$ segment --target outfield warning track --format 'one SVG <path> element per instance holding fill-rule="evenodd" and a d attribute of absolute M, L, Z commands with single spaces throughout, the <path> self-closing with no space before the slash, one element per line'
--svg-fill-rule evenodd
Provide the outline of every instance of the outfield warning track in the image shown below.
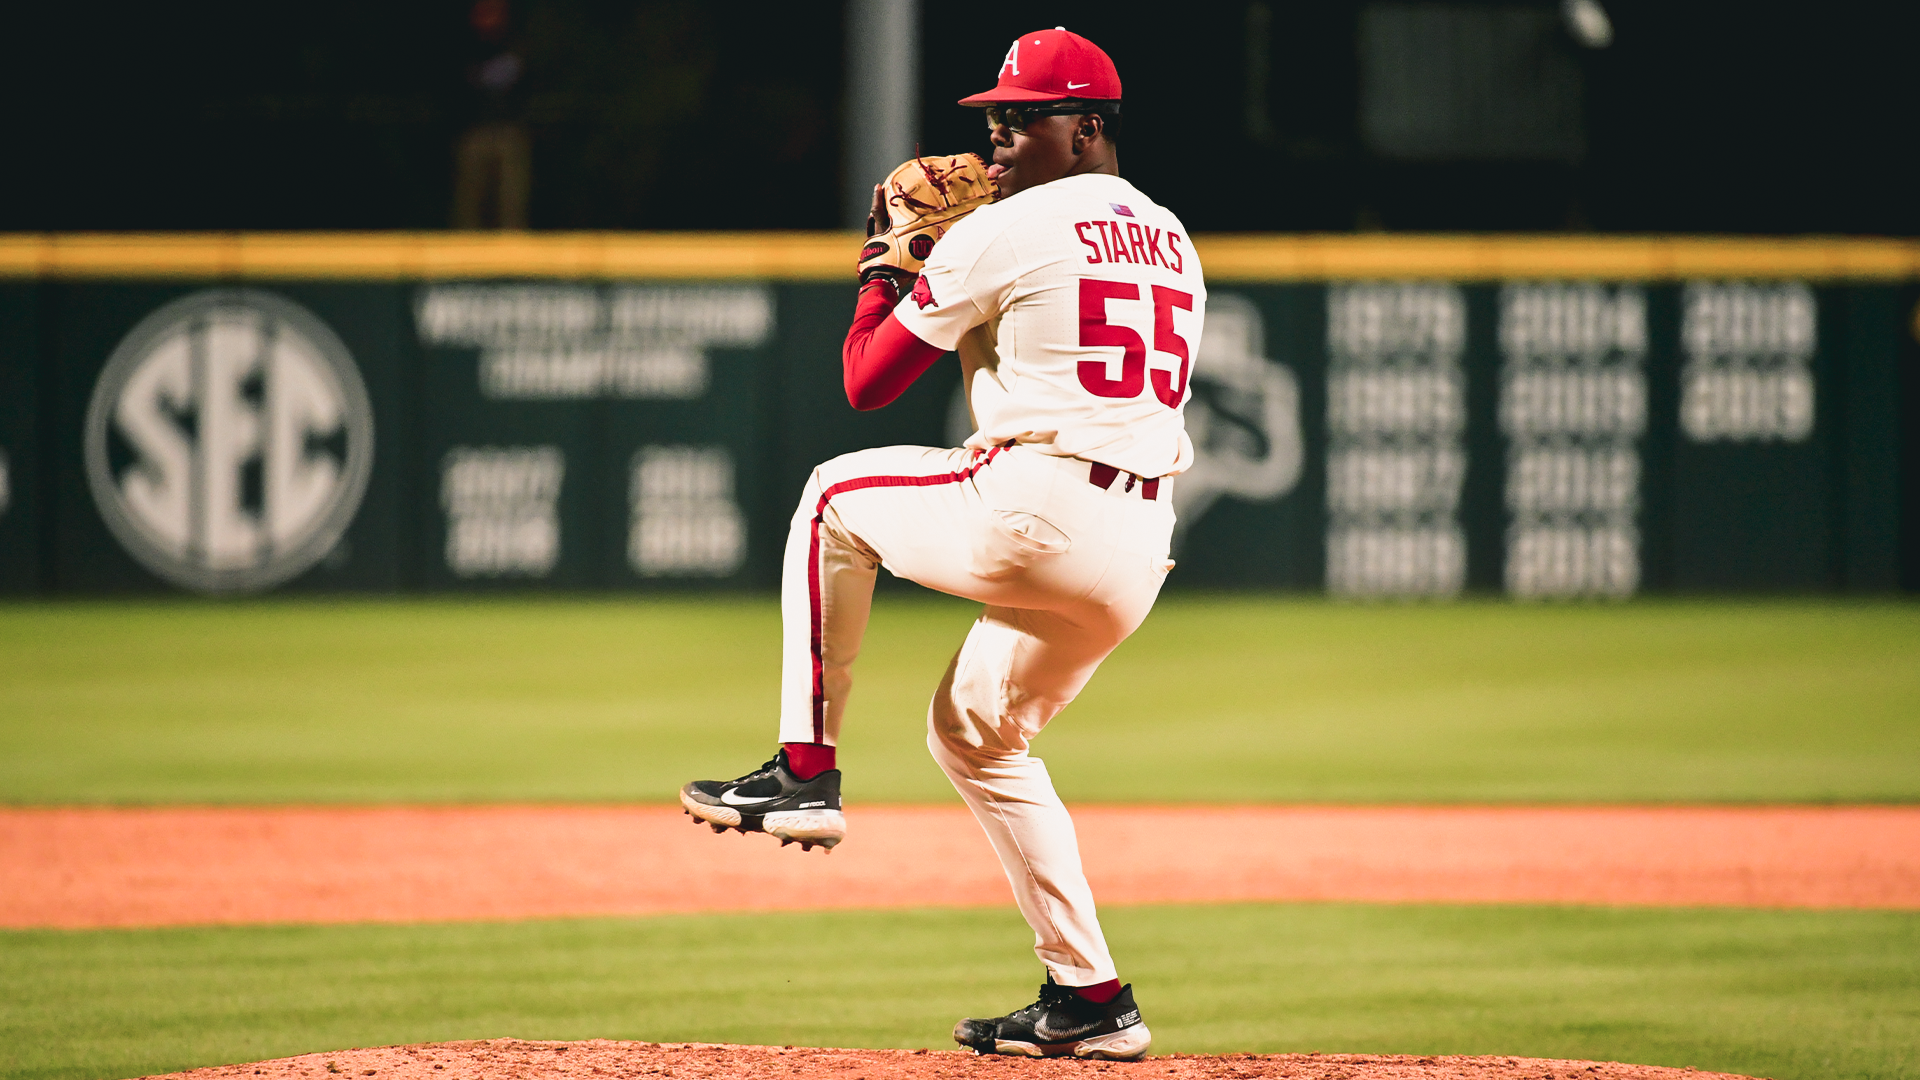
<path fill-rule="evenodd" d="M 715 835 L 668 806 L 407 806 L 228 808 L 3 808 L 0 816 L 0 927 L 108 927 L 274 923 L 416 922 L 737 910 L 1006 905 L 1010 891 L 981 831 L 960 807 L 851 807 L 848 839 L 831 854 L 781 847 L 768 836 Z M 1249 901 L 1490 902 L 1920 909 L 1920 807 L 1081 807 L 1073 809 L 1089 875 L 1101 904 Z"/>

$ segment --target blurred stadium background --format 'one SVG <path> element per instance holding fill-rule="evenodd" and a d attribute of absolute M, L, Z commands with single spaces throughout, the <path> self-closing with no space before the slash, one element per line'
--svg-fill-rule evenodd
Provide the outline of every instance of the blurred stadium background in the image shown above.
<path fill-rule="evenodd" d="M 1070 800 L 1410 803 L 1915 803 L 1920 791 L 1920 238 L 1917 11 L 1899 5 L 1570 2 L 1050 4 L 949 13 L 909 2 L 711 4 L 546 0 L 354 3 L 37 6 L 11 14 L 15 119 L 0 180 L 0 804 L 63 805 L 668 801 L 679 781 L 760 760 L 774 707 L 777 556 L 795 491 L 818 460 L 869 445 L 964 438 L 956 372 L 938 368 L 888 410 L 854 413 L 837 378 L 863 190 L 910 153 L 983 148 L 978 117 L 948 103 L 985 83 L 1015 32 L 1062 24 L 1103 44 L 1126 79 L 1125 173 L 1194 228 L 1213 294 L 1189 418 L 1201 460 L 1180 488 L 1179 564 L 1160 609 L 1042 744 Z M 952 1013 L 1031 982 L 1008 913 L 922 911 L 388 927 L 0 932 L 0 1075 L 87 1080 L 350 1045 L 502 1035 L 936 1046 Z M 1165 1008 L 1164 1049 L 1518 1053 L 1646 1061 L 1785 1077 L 1920 1076 L 1920 923 L 1912 913 L 1252 905 L 1118 910 L 1111 917 Z M 971 612 L 896 585 L 880 601 L 844 759 L 871 802 L 949 802 L 919 738 L 925 696 Z M 748 955 L 807 967 L 830 1006 L 785 1008 L 777 985 L 737 972 Z"/>
<path fill-rule="evenodd" d="M 1182 586 L 1283 588 L 1351 595 L 1603 595 L 1734 590 L 1886 592 L 1919 586 L 1916 410 L 1920 249 L 1907 111 L 1919 87 L 1901 52 L 1920 23 L 1895 6 L 1552 4 L 1196 4 L 1179 13 L 1063 4 L 928 28 L 914 4 L 736 5 L 488 1 L 474 4 L 74 9 L 43 4 L 24 14 L 26 108 L 0 194 L 0 353 L 7 357 L 0 427 L 0 590 L 22 594 L 771 586 L 790 495 L 815 461 L 887 441 L 947 444 L 963 435 L 954 372 L 935 372 L 898 405 L 869 417 L 844 405 L 831 374 L 849 303 L 845 253 L 871 180 L 919 147 L 984 147 L 976 115 L 947 103 L 988 74 L 1012 29 L 1039 18 L 1086 28 L 1127 61 L 1127 172 L 1193 227 L 1216 294 L 1192 406 L 1202 465 L 1180 486 Z M 203 394 L 207 429 L 166 447 L 167 414 L 193 412 L 152 361 L 211 317 L 280 359 L 222 365 Z"/>

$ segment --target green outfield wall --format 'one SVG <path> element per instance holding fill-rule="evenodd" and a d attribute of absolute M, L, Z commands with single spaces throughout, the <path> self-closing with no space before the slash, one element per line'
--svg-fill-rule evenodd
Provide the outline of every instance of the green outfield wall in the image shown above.
<path fill-rule="evenodd" d="M 811 466 L 838 453 L 889 443 L 956 445 L 970 432 L 955 364 L 939 366 L 888 409 L 858 414 L 841 397 L 838 349 L 852 310 L 852 237 L 837 235 L 309 235 L 0 237 L 0 590 L 16 594 L 772 587 L 793 503 Z M 1622 597 L 1647 592 L 1896 590 L 1920 577 L 1914 550 L 1920 451 L 1920 244 L 1895 241 L 1464 237 L 1199 237 L 1212 295 L 1187 414 L 1199 461 L 1176 485 L 1178 585 L 1274 587 L 1356 596 Z"/>

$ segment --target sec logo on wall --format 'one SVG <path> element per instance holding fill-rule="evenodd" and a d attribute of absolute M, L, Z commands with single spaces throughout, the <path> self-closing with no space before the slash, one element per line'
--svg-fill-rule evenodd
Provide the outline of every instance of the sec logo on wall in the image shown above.
<path fill-rule="evenodd" d="M 94 388 L 84 435 L 89 486 L 105 523 L 127 551 L 159 577 L 206 594 L 264 590 L 296 576 L 333 551 L 360 505 L 373 464 L 373 416 L 364 384 L 347 348 L 326 324 L 304 308 L 278 295 L 254 289 L 210 289 L 181 298 L 149 314 L 116 347 Z"/>

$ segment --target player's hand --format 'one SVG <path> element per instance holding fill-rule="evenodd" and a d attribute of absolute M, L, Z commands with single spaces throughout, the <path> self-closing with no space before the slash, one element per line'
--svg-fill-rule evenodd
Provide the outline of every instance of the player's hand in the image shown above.
<path fill-rule="evenodd" d="M 895 303 L 901 297 L 910 295 L 920 275 L 908 273 L 892 267 L 875 267 L 866 271 L 861 279 L 863 285 L 877 279 L 888 281 L 893 288 Z"/>
<path fill-rule="evenodd" d="M 874 279 L 884 279 L 892 286 L 895 300 L 908 294 L 919 276 L 891 266 L 874 266 L 865 271 L 861 276 L 862 285 Z M 867 234 L 868 238 L 891 229 L 890 217 L 885 201 L 885 188 L 883 184 L 876 184 L 867 224 Z"/>
<path fill-rule="evenodd" d="M 892 227 L 885 204 L 884 187 L 880 183 L 874 186 L 872 204 L 866 225 L 866 236 L 871 237 Z"/>

